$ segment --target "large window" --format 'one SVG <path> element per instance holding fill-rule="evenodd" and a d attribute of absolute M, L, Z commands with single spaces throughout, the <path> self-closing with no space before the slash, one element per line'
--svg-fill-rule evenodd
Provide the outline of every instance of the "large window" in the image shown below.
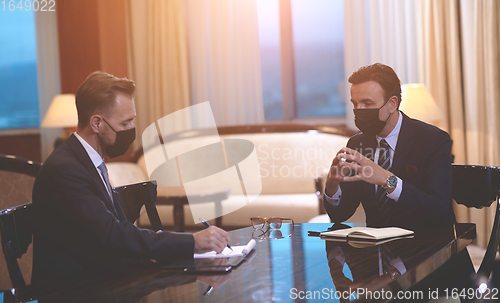
<path fill-rule="evenodd" d="M 5 10 L 0 4 L 0 129 L 25 128 L 37 128 L 39 124 L 38 92 L 37 85 L 37 66 L 36 43 L 34 14 L 33 10 L 29 11 L 21 11 L 18 9 L 10 11 L 7 6 Z"/>
<path fill-rule="evenodd" d="M 289 120 L 299 118 L 344 117 L 345 113 L 344 71 L 343 0 L 258 0 L 259 31 L 262 71 L 264 111 L 266 120 L 282 119 Z"/>

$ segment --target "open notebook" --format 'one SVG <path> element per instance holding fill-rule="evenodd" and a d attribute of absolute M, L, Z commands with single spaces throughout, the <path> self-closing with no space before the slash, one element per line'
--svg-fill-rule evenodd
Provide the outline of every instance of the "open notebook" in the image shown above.
<path fill-rule="evenodd" d="M 320 234 L 322 238 L 331 238 L 329 237 L 337 238 L 360 239 L 374 241 L 379 241 L 381 240 L 399 237 L 409 236 L 414 234 L 413 231 L 395 227 L 378 228 L 364 227 L 353 227 L 355 228 L 344 229 L 332 231 L 323 232 Z"/>
<path fill-rule="evenodd" d="M 379 245 L 398 240 L 403 239 L 409 239 L 413 238 L 413 235 L 396 237 L 380 240 L 375 241 L 373 240 L 360 239 L 350 238 L 341 238 L 327 237 L 323 237 L 324 240 L 338 242 L 343 242 L 348 244 L 353 247 L 358 248 L 364 248 Z"/>
<path fill-rule="evenodd" d="M 214 251 L 209 252 L 201 254 L 194 254 L 194 259 L 201 258 L 219 258 L 240 257 L 244 257 L 250 253 L 254 248 L 256 244 L 255 240 L 251 239 L 248 243 L 247 245 L 237 246 L 232 246 L 232 250 L 226 247 L 222 252 L 218 254 Z"/>

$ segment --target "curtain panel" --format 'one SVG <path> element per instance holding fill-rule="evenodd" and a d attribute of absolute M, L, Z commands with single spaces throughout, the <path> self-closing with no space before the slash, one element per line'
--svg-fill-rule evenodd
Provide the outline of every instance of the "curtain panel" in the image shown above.
<path fill-rule="evenodd" d="M 130 78 L 136 82 L 136 95 L 135 99 L 137 116 L 136 125 L 138 138 L 135 142 L 136 146 L 140 145 L 143 131 L 152 123 L 167 115 L 190 105 L 189 74 L 185 17 L 183 0 L 128 0 L 126 8 L 127 17 L 128 55 Z M 184 129 L 183 121 L 180 121 L 172 131 L 179 131 Z"/>
<path fill-rule="evenodd" d="M 221 0 L 217 1 L 199 0 L 127 0 L 127 27 L 130 76 L 137 84 L 136 102 L 138 139 L 148 126 L 164 116 L 192 105 L 209 101 L 217 126 L 260 123 L 264 121 L 262 98 L 260 59 L 256 2 L 252 0 Z M 179 119 L 172 127 L 171 132 L 180 131 L 194 127 L 191 121 Z M 135 144 L 140 144 L 141 140 L 137 140 Z"/>
<path fill-rule="evenodd" d="M 497 0 L 460 0 L 460 11 L 462 48 L 463 82 L 464 99 L 462 104 L 456 103 L 452 106 L 463 106 L 464 110 L 466 164 L 488 165 L 499 166 L 500 162 L 500 111 L 500 6 Z M 495 212 L 495 204 L 488 209 L 476 210 L 466 210 L 457 211 L 457 220 L 464 222 L 468 220 L 477 224 L 478 234 L 478 245 L 487 245 Z"/>
<path fill-rule="evenodd" d="M 264 122 L 261 67 L 258 30 L 257 5 L 255 0 L 185 0 L 190 64 L 190 81 L 193 104 L 210 101 L 217 126 L 247 124 L 256 124 Z"/>
<path fill-rule="evenodd" d="M 51 103 L 53 98 L 61 92 L 60 78 L 59 57 L 57 22 L 57 16 L 56 12 L 45 12 L 37 11 L 35 15 L 37 50 L 37 71 L 40 121 L 42 121 Z M 43 162 L 54 149 L 54 143 L 61 132 L 61 128 L 40 128 L 41 152 L 41 158 Z"/>
<path fill-rule="evenodd" d="M 456 164 L 485 165 L 499 166 L 500 162 L 499 142 L 500 138 L 498 118 L 500 114 L 499 93 L 500 88 L 499 39 L 499 1 L 491 0 L 478 1 L 472 0 L 419 0 L 417 10 L 420 26 L 419 56 L 421 60 L 419 75 L 420 79 L 430 90 L 445 115 L 439 126 L 449 132 L 453 141 L 453 152 Z M 471 209 L 455 204 L 455 212 L 458 222 L 475 222 L 477 227 L 477 245 L 487 246 L 494 217 L 495 207 L 479 210 Z"/>
<path fill-rule="evenodd" d="M 415 13 L 416 3 L 412 1 L 386 0 L 350 0 L 344 2 L 344 11 L 345 21 L 344 32 L 345 75 L 346 79 L 359 67 L 378 62 L 386 64 L 392 67 L 398 75 L 402 84 L 409 83 L 414 83 L 418 81 L 419 64 L 417 30 L 417 22 Z M 355 129 L 353 112 L 349 94 L 346 94 L 346 120 L 350 128 Z M 346 80 L 346 92 L 350 90 L 350 85 Z"/>

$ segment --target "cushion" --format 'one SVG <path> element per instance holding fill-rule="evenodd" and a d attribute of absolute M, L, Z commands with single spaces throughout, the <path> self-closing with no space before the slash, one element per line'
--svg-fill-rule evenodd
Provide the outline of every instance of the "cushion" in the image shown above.
<path fill-rule="evenodd" d="M 288 195 L 261 195 L 254 201 L 245 206 L 222 217 L 222 224 L 225 226 L 250 226 L 250 218 L 255 216 L 268 217 L 274 216 L 291 218 L 298 223 L 305 223 L 315 216 L 319 213 L 318 204 L 318 200 L 315 194 L 292 194 Z M 173 226 L 173 206 L 158 205 L 157 208 L 162 222 L 164 226 Z M 228 199 L 222 202 L 223 212 L 228 205 L 241 203 L 245 203 L 244 196 L 230 196 Z M 195 209 L 209 214 L 214 212 L 214 204 L 209 202 L 191 206 Z M 193 220 L 192 212 L 189 205 L 184 205 L 184 211 L 185 225 L 189 226 L 199 222 Z M 146 214 L 139 219 L 139 224 L 143 226 L 149 226 L 150 224 Z"/>
<path fill-rule="evenodd" d="M 245 139 L 253 142 L 259 162 L 262 181 L 262 194 L 315 193 L 314 178 L 323 174 L 324 170 L 329 168 L 334 157 L 340 148 L 346 145 L 348 138 L 339 135 L 311 132 L 303 133 L 270 133 L 226 135 L 220 138 L 235 139 Z M 189 138 L 169 143 L 173 145 L 178 144 L 180 149 L 189 146 L 188 140 L 205 140 L 209 143 L 213 142 L 213 138 L 203 137 L 199 138 Z M 158 146 L 144 153 L 147 157 L 158 154 L 163 147 Z M 143 155 L 137 163 L 147 173 L 148 164 Z M 208 183 L 206 190 L 210 190 L 213 185 Z M 238 188 L 233 188 L 231 192 L 238 192 Z M 156 166 L 150 164 L 150 170 Z"/>

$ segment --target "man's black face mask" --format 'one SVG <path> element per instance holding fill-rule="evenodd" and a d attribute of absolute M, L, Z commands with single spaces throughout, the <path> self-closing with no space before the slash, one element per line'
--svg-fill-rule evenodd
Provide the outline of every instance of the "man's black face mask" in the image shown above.
<path fill-rule="evenodd" d="M 103 118 L 103 121 L 114 131 L 116 135 L 116 139 L 114 145 L 105 145 L 104 147 L 107 154 L 110 158 L 114 158 L 120 156 L 124 154 L 135 139 L 136 135 L 135 132 L 135 128 L 128 129 L 123 131 L 115 131 L 111 125 Z"/>
<path fill-rule="evenodd" d="M 382 131 L 386 124 L 392 113 L 389 116 L 384 122 L 379 119 L 379 111 L 387 104 L 389 100 L 387 100 L 380 108 L 366 109 L 353 109 L 355 117 L 355 123 L 358 128 L 364 133 L 370 135 L 377 135 Z"/>

